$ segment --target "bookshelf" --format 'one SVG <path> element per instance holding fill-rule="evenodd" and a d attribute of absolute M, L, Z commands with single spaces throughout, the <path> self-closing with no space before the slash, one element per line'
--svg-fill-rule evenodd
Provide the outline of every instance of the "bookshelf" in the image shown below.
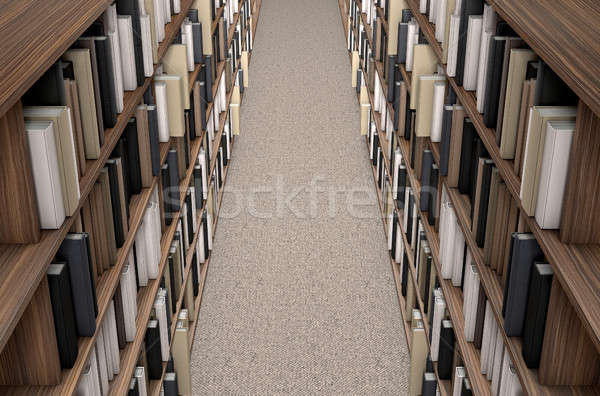
<path fill-rule="evenodd" d="M 20 322 L 22 314 L 37 297 L 40 282 L 45 281 L 47 268 L 75 220 L 74 216 L 67 218 L 58 230 L 42 231 L 39 243 L 0 245 L 0 295 L 5 302 L 0 310 L 0 352 Z M 160 175 L 153 177 L 151 186 L 131 198 L 129 229 L 122 247 L 118 250 L 116 262 L 98 278 L 96 285 L 98 312 L 96 320 L 97 329 L 93 337 L 79 337 L 77 359 L 73 368 L 61 370 L 58 385 L 48 386 L 27 385 L 19 386 L 0 386 L 0 393 L 12 395 L 71 395 L 75 393 L 81 374 L 93 349 L 104 318 L 119 282 L 121 274 L 152 193 L 161 184 Z M 77 13 L 67 13 L 61 8 L 46 14 L 49 18 L 38 22 L 53 25 L 43 28 L 56 32 L 54 48 L 49 48 L 32 26 L 31 36 L 14 37 L 16 46 L 21 39 L 27 39 L 29 44 L 39 46 L 36 61 L 24 76 L 20 70 L 18 85 L 10 85 L 12 77 L 0 75 L 0 84 L 5 87 L 0 105 L 0 114 L 16 104 L 20 97 L 61 55 L 110 4 L 106 2 L 87 4 L 83 1 Z M 147 285 L 139 289 L 137 297 L 138 304 L 135 339 L 120 351 L 120 371 L 111 382 L 110 394 L 126 394 L 144 340 L 147 325 L 178 223 L 174 221 L 162 232 L 158 278 L 149 280 Z M 101 171 L 152 80 L 146 77 L 143 84 L 131 92 L 125 92 L 123 112 L 119 114 L 115 127 L 105 130 L 105 140 L 98 160 L 86 160 L 86 171 L 80 179 L 81 196 L 77 210 L 83 206 Z M 181 9 L 165 27 L 165 37 L 158 47 L 158 63 L 153 65 L 155 71 L 169 46 L 175 38 L 194 0 L 181 0 Z M 200 267 L 198 295 L 194 299 L 195 317 L 190 317 L 190 347 L 194 337 L 203 290 L 211 254 Z M 8 7 L 15 12 L 5 21 L 0 21 L 0 31 L 9 28 L 15 23 L 22 23 L 25 11 L 34 8 L 32 4 L 21 2 L 11 2 Z M 208 159 L 209 176 L 215 168 L 227 112 L 222 112 L 219 117 L 219 130 L 215 132 L 215 155 Z M 192 182 L 195 161 L 191 161 L 183 179 L 179 181 L 180 194 L 179 203 L 182 208 L 188 187 Z M 183 305 L 185 287 L 191 280 L 191 265 L 186 265 L 182 286 L 173 317 L 177 318 Z M 252 11 L 252 33 L 254 38 L 262 0 L 251 0 L 249 4 Z M 190 144 L 190 159 L 198 156 L 206 131 L 202 131 Z M 223 184 L 218 193 L 213 230 L 216 226 L 229 164 L 224 169 Z M 232 45 L 234 32 L 241 14 L 235 13 L 228 32 L 227 49 Z M 199 227 L 188 249 L 185 253 L 186 263 L 191 263 L 199 233 Z M 226 60 L 217 65 L 217 77 L 211 88 L 215 98 Z M 216 11 L 211 28 L 212 35 L 224 15 L 224 5 Z M 189 75 L 190 83 L 187 94 L 191 94 L 194 82 L 202 69 L 199 63 Z M 165 163 L 171 143 L 160 143 L 160 165 Z M 150 381 L 149 395 L 158 395 L 163 379 Z M 202 207 L 197 209 L 198 225 L 207 207 L 204 199 Z M 226 110 L 229 107 L 234 89 L 230 89 L 226 98 Z M 211 115 L 213 101 L 206 108 L 207 122 Z M 46 7 L 57 6 L 51 2 L 35 12 L 47 12 Z M 241 42 L 245 44 L 248 25 L 241 34 Z M 174 336 L 176 320 L 172 320 L 170 332 Z M 69 28 L 65 28 L 65 12 L 69 19 Z M 240 10 L 245 0 L 236 0 Z M 0 71 L 9 70 L 0 63 Z M 173 214 L 178 219 L 181 211 Z M 234 137 L 230 141 L 233 150 Z M 163 378 L 166 366 L 163 362 Z M 7 57 L 0 62 L 12 60 Z M 239 66 L 232 72 L 237 73 Z"/>
<path fill-rule="evenodd" d="M 561 4 L 543 1 L 531 6 L 527 3 L 505 0 L 489 2 L 500 17 L 504 18 L 538 54 L 543 60 L 547 62 L 580 98 L 577 125 L 583 136 L 572 153 L 580 153 L 586 159 L 591 157 L 597 133 L 597 117 L 600 100 L 594 97 L 600 86 L 591 74 L 599 66 L 593 60 L 598 54 L 595 27 L 583 32 L 584 21 L 596 21 L 599 15 L 597 6 L 584 1 Z M 568 310 L 574 310 L 595 350 L 592 355 L 600 350 L 599 276 L 600 250 L 597 244 L 566 244 L 559 231 L 541 230 L 534 217 L 522 216 L 552 267 L 564 296 Z M 446 178 L 440 176 L 439 188 L 445 185 L 467 245 L 479 274 L 479 278 L 501 331 L 503 341 L 510 356 L 524 392 L 529 395 L 580 395 L 597 394 L 600 390 L 598 386 L 555 386 L 541 385 L 538 380 L 538 370 L 527 368 L 522 355 L 522 342 L 520 337 L 508 337 L 502 327 L 503 320 L 502 310 L 503 288 L 501 279 L 484 262 L 483 249 L 478 246 L 471 230 L 470 201 L 455 188 L 448 188 Z M 455 77 L 445 77 L 473 123 L 519 210 L 523 210 L 519 196 L 521 180 L 514 170 L 512 161 L 502 159 L 496 141 L 495 129 L 485 127 L 482 115 L 477 111 L 475 95 L 456 83 Z M 465 367 L 475 394 L 490 394 L 490 384 L 480 371 L 478 350 L 466 340 L 462 330 L 464 321 L 462 292 L 449 281 L 439 278 L 440 284 L 455 331 L 456 344 L 462 353 Z M 405 0 L 445 72 L 441 46 L 435 38 L 434 28 L 425 15 L 419 13 L 419 1 Z M 437 273 L 441 273 L 439 254 L 439 235 L 435 227 L 424 221 L 423 226 L 432 254 Z M 388 154 L 389 143 L 377 117 L 373 117 L 382 150 L 384 163 L 387 170 L 387 182 L 392 183 Z M 408 178 L 418 203 L 422 186 L 414 169 L 407 165 Z M 349 1 L 338 0 L 344 32 L 348 33 Z M 367 32 L 366 37 L 371 49 L 375 47 L 366 13 L 358 13 L 358 17 Z M 372 166 L 374 179 L 386 235 L 387 231 L 382 193 L 378 186 L 375 166 Z M 410 145 L 401 135 L 395 135 L 403 158 L 410 158 Z M 384 63 L 375 60 L 374 65 L 380 80 L 384 96 L 387 97 L 387 85 L 383 78 Z M 398 286 L 398 294 L 409 344 L 410 317 L 406 317 L 404 299 Z M 435 164 L 440 164 L 440 144 L 427 140 L 427 146 L 432 152 Z M 403 64 L 397 65 L 410 93 L 412 73 L 407 72 Z M 375 11 L 387 35 L 388 28 L 383 9 L 376 5 Z M 398 266 L 390 255 L 397 287 L 399 282 Z M 416 275 L 410 258 L 410 282 L 416 285 Z M 441 393 L 447 392 L 448 384 L 437 376 Z M 372 89 L 367 81 L 369 104 L 374 108 Z M 586 187 L 585 196 L 594 197 L 595 187 Z M 386 101 L 387 112 L 393 117 L 394 109 L 391 103 Z M 595 186 L 595 172 L 586 168 L 594 176 L 585 184 Z M 563 332 L 571 325 L 567 323 L 552 331 Z M 585 169 L 581 159 L 575 164 L 575 170 Z M 565 35 L 556 34 L 556 25 L 562 26 Z M 410 245 L 403 234 L 405 247 L 411 257 Z M 419 211 L 418 215 L 425 219 L 428 213 Z M 417 304 L 424 315 L 422 302 L 418 299 Z M 582 184 L 586 178 L 578 177 L 577 181 Z M 571 164 L 578 158 L 571 154 Z M 355 37 L 359 37 L 357 30 L 353 28 Z M 573 195 L 583 204 L 584 199 Z M 404 208 L 395 207 L 399 213 Z M 360 66 L 364 76 L 366 71 Z M 573 334 L 579 329 L 576 325 Z"/>

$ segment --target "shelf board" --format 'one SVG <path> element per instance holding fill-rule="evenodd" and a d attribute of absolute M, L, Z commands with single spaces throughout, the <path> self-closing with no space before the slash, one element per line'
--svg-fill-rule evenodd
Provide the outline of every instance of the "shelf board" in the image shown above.
<path fill-rule="evenodd" d="M 62 241 L 75 220 L 75 216 L 68 217 L 58 230 L 43 230 L 40 242 L 35 244 L 15 245 L 0 245 L 0 297 L 4 302 L 0 308 L 0 350 L 2 350 L 32 297 Z M 86 172 L 80 179 L 80 200 L 77 210 L 80 210 L 106 162 L 117 143 L 129 119 L 134 113 L 146 89 L 150 84 L 152 78 L 146 78 L 143 85 L 139 87 L 134 91 L 125 93 L 124 101 L 125 105 L 124 110 L 118 117 L 116 127 L 105 130 L 105 142 L 101 149 L 101 154 L 97 160 L 88 160 Z M 192 0 L 182 0 L 182 12 L 174 17 L 171 23 L 166 26 L 165 38 L 159 47 L 159 60 L 163 56 L 168 46 L 177 34 L 191 4 Z"/>

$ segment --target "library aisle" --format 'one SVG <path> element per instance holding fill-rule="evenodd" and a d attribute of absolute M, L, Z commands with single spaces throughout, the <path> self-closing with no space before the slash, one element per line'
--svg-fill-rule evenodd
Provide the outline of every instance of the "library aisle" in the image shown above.
<path fill-rule="evenodd" d="M 356 97 L 351 87 L 343 31 L 340 27 L 338 3 L 334 1 L 263 0 L 250 73 L 250 87 L 244 95 L 241 136 L 236 140 L 235 155 L 230 166 L 193 348 L 192 371 L 194 394 L 263 394 L 314 393 L 337 394 L 405 393 L 409 365 L 402 321 L 364 140 L 359 134 L 359 114 L 356 110 Z"/>

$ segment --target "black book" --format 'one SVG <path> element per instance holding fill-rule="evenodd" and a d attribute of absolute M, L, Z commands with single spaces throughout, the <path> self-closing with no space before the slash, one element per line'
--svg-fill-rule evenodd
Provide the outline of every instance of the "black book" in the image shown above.
<path fill-rule="evenodd" d="M 397 197 L 398 205 L 401 209 L 402 208 L 404 207 L 405 199 L 405 193 L 407 181 L 407 172 L 405 164 L 401 164 L 399 169 L 398 176 L 399 174 L 398 181 L 398 185 L 397 190 L 398 192 Z"/>
<path fill-rule="evenodd" d="M 390 221 L 392 221 L 391 240 L 391 250 L 390 250 L 392 257 L 395 257 L 396 250 L 397 246 L 396 245 L 396 241 L 398 225 L 398 220 L 397 211 L 393 209 L 393 213 L 392 218 Z"/>
<path fill-rule="evenodd" d="M 179 174 L 177 156 L 177 150 L 173 149 L 170 149 L 167 155 L 168 172 L 169 182 L 169 190 L 167 195 L 170 202 L 171 212 L 176 212 L 180 210 L 180 202 L 179 179 Z"/>
<path fill-rule="evenodd" d="M 161 347 L 160 334 L 157 320 L 150 320 L 148 323 L 145 336 L 145 341 L 146 357 L 148 365 L 147 370 L 149 379 L 154 380 L 162 378 L 162 362 Z"/>
<path fill-rule="evenodd" d="M 395 69 L 396 67 L 396 56 L 391 54 L 388 58 L 387 74 L 386 78 L 387 78 L 387 102 L 393 102 L 394 100 L 395 75 L 396 75 Z"/>
<path fill-rule="evenodd" d="M 356 94 L 360 93 L 360 91 L 362 84 L 362 71 L 360 68 L 356 71 L 357 74 Z"/>
<path fill-rule="evenodd" d="M 440 148 L 440 170 L 441 176 L 447 176 L 448 172 L 448 167 L 450 147 L 451 139 L 452 117 L 453 114 L 452 107 L 447 105 L 444 109 L 442 121 L 442 128 Z"/>
<path fill-rule="evenodd" d="M 460 194 L 469 194 L 471 189 L 471 182 L 474 171 L 472 168 L 472 162 L 474 145 L 477 138 L 477 133 L 473 124 L 470 118 L 465 118 L 463 126 L 463 130 L 460 161 L 459 180 L 458 186 Z"/>
<path fill-rule="evenodd" d="M 421 29 L 419 29 L 418 38 L 418 44 L 428 44 L 428 41 L 425 35 L 424 36 L 424 31 Z"/>
<path fill-rule="evenodd" d="M 408 258 L 405 250 L 403 255 L 402 268 L 401 290 L 401 292 L 402 296 L 406 297 L 407 293 L 408 271 L 408 265 L 409 267 Z"/>
<path fill-rule="evenodd" d="M 460 396 L 472 396 L 473 394 L 471 386 L 470 381 L 467 377 L 463 378 L 463 379 Z"/>
<path fill-rule="evenodd" d="M 199 64 L 204 62 L 203 46 L 202 39 L 202 28 L 203 28 L 201 23 L 197 23 L 197 19 L 196 22 L 192 24 L 193 42 L 194 63 Z M 198 10 L 193 10 L 196 11 Z"/>
<path fill-rule="evenodd" d="M 151 153 L 152 173 L 153 176 L 158 176 L 160 172 L 160 144 L 158 134 L 158 124 L 157 111 L 155 106 L 148 106 L 147 111 L 149 130 L 150 149 Z"/>
<path fill-rule="evenodd" d="M 428 204 L 429 206 L 430 182 L 431 168 L 434 162 L 432 152 L 427 149 L 423 151 L 422 160 L 421 172 L 420 179 L 421 183 L 420 204 L 420 211 L 428 211 L 429 209 Z"/>
<path fill-rule="evenodd" d="M 375 133 L 373 137 L 372 154 L 372 165 L 375 166 L 377 165 L 377 157 L 379 145 L 379 138 L 377 133 Z"/>
<path fill-rule="evenodd" d="M 223 162 L 223 166 L 227 166 L 228 164 L 228 158 L 226 154 L 227 152 L 227 147 L 228 145 L 227 140 L 227 136 L 225 132 L 223 132 L 221 136 L 221 147 L 223 150 L 223 157 L 222 155 Z"/>
<path fill-rule="evenodd" d="M 135 118 L 131 118 L 124 130 L 122 138 L 124 140 L 125 148 L 127 152 L 127 172 L 129 191 L 130 194 L 137 194 L 141 193 L 142 186 L 141 177 L 138 136 L 137 131 L 137 123 Z"/>
<path fill-rule="evenodd" d="M 504 49 L 507 37 L 494 36 L 491 41 L 488 53 L 488 58 L 486 84 L 484 103 L 484 111 L 483 118 L 485 125 L 489 128 L 495 128 L 497 121 L 498 109 L 500 98 L 501 85 L 504 53 Z"/>
<path fill-rule="evenodd" d="M 186 119 L 187 123 L 187 128 L 189 139 L 195 139 L 198 135 L 200 131 L 196 131 L 196 120 L 195 105 L 195 101 L 193 91 L 190 95 L 190 109 L 185 110 Z"/>
<path fill-rule="evenodd" d="M 477 231 L 475 237 L 478 246 L 483 248 L 484 244 L 487 218 L 490 188 L 492 171 L 494 167 L 494 162 L 489 159 L 484 161 L 482 172 L 482 182 L 481 187 L 479 207 Z M 475 203 L 471 206 L 474 207 Z"/>
<path fill-rule="evenodd" d="M 478 134 L 475 134 L 475 138 L 473 142 L 473 154 L 471 160 L 471 168 L 472 170 L 470 182 L 470 188 L 468 192 L 471 202 L 474 202 L 475 198 L 476 190 L 476 183 L 478 176 L 478 166 L 480 158 L 488 158 L 489 156 L 485 147 L 481 139 Z M 474 205 L 471 205 L 471 212 L 473 211 Z M 474 213 L 471 213 L 471 219 L 472 218 Z"/>
<path fill-rule="evenodd" d="M 405 231 L 408 243 L 412 245 L 412 237 L 413 221 L 414 201 L 414 196 L 412 191 L 409 192 L 409 197 L 407 219 L 407 226 Z"/>
<path fill-rule="evenodd" d="M 47 273 L 49 290 L 53 314 L 60 361 L 62 368 L 72 368 L 77 358 L 78 350 L 76 324 L 68 270 L 66 263 L 58 263 L 49 265 Z"/>
<path fill-rule="evenodd" d="M 552 267 L 546 263 L 535 263 L 532 268 L 524 327 L 523 329 L 522 352 L 523 358 L 528 368 L 539 368 L 541 354 L 544 335 L 547 312 L 551 291 L 553 275 Z"/>
<path fill-rule="evenodd" d="M 204 62 L 204 72 L 205 92 L 204 90 L 205 96 L 205 101 L 208 103 L 213 101 L 212 89 L 213 83 L 212 59 L 212 55 L 206 55 Z"/>
<path fill-rule="evenodd" d="M 240 69 L 238 71 L 238 82 L 240 93 L 244 94 L 243 76 L 243 71 L 244 70 Z"/>
<path fill-rule="evenodd" d="M 424 313 L 427 314 L 428 312 L 428 308 L 429 304 L 431 276 L 432 258 L 431 254 L 428 254 L 426 258 L 426 266 L 425 283 L 425 287 L 424 289 L 425 293 L 423 297 Z"/>
<path fill-rule="evenodd" d="M 483 8 L 484 2 L 481 0 L 463 0 L 461 4 L 461 13 L 459 25 L 458 48 L 456 64 L 456 76 L 455 78 L 458 85 L 463 85 L 463 78 L 464 70 L 467 39 L 468 21 L 470 15 L 479 15 L 483 14 Z"/>
<path fill-rule="evenodd" d="M 204 81 L 200 81 L 200 113 L 201 127 L 203 131 L 206 131 L 207 127 L 207 116 L 206 118 L 207 103 L 205 99 L 206 97 L 206 85 Z"/>
<path fill-rule="evenodd" d="M 410 107 L 410 96 L 407 91 L 406 100 L 406 113 L 405 122 L 404 139 L 406 140 L 410 140 L 411 136 L 411 131 L 413 130 L 414 126 L 416 113 L 415 110 L 411 110 Z"/>
<path fill-rule="evenodd" d="M 81 233 L 68 233 L 60 246 L 56 255 L 57 260 L 66 262 L 68 268 L 73 302 L 78 335 L 83 336 L 90 337 L 94 335 L 96 328 L 97 305 L 96 300 L 95 289 L 93 282 L 89 259 L 87 241 L 87 234 Z"/>
<path fill-rule="evenodd" d="M 171 295 L 171 306 L 172 312 L 176 312 L 176 308 L 177 300 L 179 296 L 176 295 L 175 285 L 174 258 L 172 254 L 168 254 L 167 264 L 169 268 L 169 279 L 171 287 L 169 291 Z"/>
<path fill-rule="evenodd" d="M 187 16 L 189 20 L 193 23 L 197 23 L 199 22 L 198 15 L 198 10 L 194 8 L 190 8 L 188 11 L 188 15 Z"/>
<path fill-rule="evenodd" d="M 135 0 L 116 0 L 117 12 L 120 15 L 130 15 L 131 17 L 134 46 L 134 53 L 136 68 L 137 85 L 141 87 L 144 83 L 144 69 L 142 47 L 142 38 L 138 2 Z"/>
<path fill-rule="evenodd" d="M 408 23 L 399 23 L 398 25 L 397 58 L 397 62 L 402 64 L 406 63 L 407 41 L 408 27 Z"/>
<path fill-rule="evenodd" d="M 452 86 L 451 85 L 447 85 L 446 90 L 446 94 L 444 100 L 444 104 L 447 105 L 452 105 L 457 103 L 457 97 L 455 92 Z"/>
<path fill-rule="evenodd" d="M 115 317 L 116 322 L 117 338 L 119 349 L 124 349 L 126 345 L 125 326 L 124 320 L 123 299 L 122 301 L 121 287 L 117 287 L 115 291 L 114 297 Z"/>
<path fill-rule="evenodd" d="M 191 190 L 188 190 L 186 194 L 185 200 L 187 208 L 187 214 L 186 219 L 188 226 L 188 242 L 191 246 L 194 236 L 193 229 L 193 217 L 197 214 L 193 213 L 192 206 L 192 197 Z"/>
<path fill-rule="evenodd" d="M 22 97 L 22 101 L 23 105 L 31 106 L 36 105 L 59 106 L 66 106 L 67 104 L 66 94 L 64 85 L 63 64 L 64 63 L 59 60 L 49 68 L 33 85 Z"/>
<path fill-rule="evenodd" d="M 149 85 L 149 86 L 145 91 L 143 97 L 143 102 L 148 105 L 155 105 L 155 101 L 151 85 Z"/>
<path fill-rule="evenodd" d="M 139 389 L 138 382 L 136 378 L 132 378 L 130 381 L 130 383 L 128 393 L 127 395 L 130 396 L 139 396 Z"/>
<path fill-rule="evenodd" d="M 112 65 L 113 59 L 112 48 L 106 36 L 94 37 L 94 41 L 96 54 L 96 59 L 99 81 L 101 105 L 102 106 L 103 124 L 105 129 L 115 127 L 117 120 L 117 112 L 116 95 L 114 83 L 114 74 Z"/>
<path fill-rule="evenodd" d="M 438 374 L 440 379 L 444 380 L 451 379 L 453 370 L 453 365 L 455 336 L 453 326 L 451 320 L 443 320 L 440 332 L 439 350 L 438 359 Z"/>
<path fill-rule="evenodd" d="M 437 382 L 435 374 L 432 370 L 431 372 L 428 371 L 423 374 L 422 390 L 421 395 L 424 396 L 436 396 Z"/>
<path fill-rule="evenodd" d="M 407 8 L 402 10 L 402 14 L 401 21 L 403 23 L 407 23 L 413 18 L 413 14 L 411 9 L 409 8 Z"/>
<path fill-rule="evenodd" d="M 209 238 L 208 227 L 213 225 L 209 225 L 208 222 L 207 212 L 206 209 L 203 213 L 202 219 L 203 225 L 204 246 L 204 257 L 208 257 L 209 253 Z"/>
<path fill-rule="evenodd" d="M 196 206 L 198 209 L 202 208 L 203 200 L 202 174 L 201 166 L 198 164 L 196 164 L 193 171 Z"/>
<path fill-rule="evenodd" d="M 437 206 L 437 197 L 438 193 L 437 188 L 438 188 L 439 170 L 438 166 L 434 163 L 431 168 L 429 184 L 429 188 L 428 197 L 429 198 L 428 205 L 428 223 L 433 226 L 436 220 Z"/>
<path fill-rule="evenodd" d="M 197 261 L 195 253 L 192 257 L 191 269 L 192 273 L 192 282 L 193 292 L 194 296 L 198 296 L 199 292 L 199 276 L 197 262 Z"/>
<path fill-rule="evenodd" d="M 114 219 L 113 223 L 114 227 L 116 245 L 118 248 L 122 247 L 126 237 L 123 228 L 123 216 L 127 215 L 121 211 L 119 182 L 118 177 L 118 167 L 116 159 L 110 159 L 106 161 L 106 167 L 108 171 L 112 211 Z"/>
<path fill-rule="evenodd" d="M 401 83 L 400 81 L 396 81 L 395 85 L 394 104 L 394 110 L 393 127 L 394 131 L 398 131 L 399 123 L 400 92 L 401 92 Z M 394 136 L 394 134 L 391 135 Z"/>
<path fill-rule="evenodd" d="M 559 105 L 566 106 L 577 106 L 579 98 L 545 62 L 541 60 L 539 60 L 535 87 L 534 102 L 533 100 L 535 106 L 555 106 Z"/>
<path fill-rule="evenodd" d="M 507 274 L 507 280 L 505 284 L 502 314 L 504 318 L 504 328 L 508 337 L 521 336 L 523 331 L 527 301 L 528 288 L 530 283 L 531 269 L 535 261 L 541 259 L 543 255 L 539 246 L 533 234 L 527 233 L 513 233 L 511 237 L 511 255 L 508 263 Z"/>
<path fill-rule="evenodd" d="M 163 201 L 165 217 L 166 224 L 169 225 L 171 222 L 171 217 L 170 213 L 173 211 L 169 194 L 170 192 L 170 187 L 169 168 L 168 164 L 164 164 L 161 169 L 161 179 L 163 195 Z"/>
<path fill-rule="evenodd" d="M 479 287 L 478 300 L 476 312 L 476 320 L 474 337 L 473 344 L 477 349 L 481 349 L 482 345 L 483 337 L 483 333 L 485 318 L 485 308 L 487 299 L 485 293 L 482 283 L 480 283 Z"/>
<path fill-rule="evenodd" d="M 177 379 L 176 374 L 172 369 L 170 372 L 165 372 L 165 377 L 163 383 L 164 392 L 164 396 L 178 396 L 179 392 L 178 391 Z"/>

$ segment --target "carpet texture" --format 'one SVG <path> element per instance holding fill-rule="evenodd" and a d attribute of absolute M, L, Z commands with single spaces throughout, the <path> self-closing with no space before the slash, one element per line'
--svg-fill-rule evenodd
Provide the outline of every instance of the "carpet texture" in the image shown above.
<path fill-rule="evenodd" d="M 364 138 L 359 135 L 359 112 L 354 91 L 350 86 L 350 68 L 337 0 L 263 0 L 250 68 L 250 87 L 245 92 L 242 105 L 241 134 L 236 140 L 218 225 L 192 353 L 193 394 L 406 394 L 409 363 L 402 322 Z"/>

